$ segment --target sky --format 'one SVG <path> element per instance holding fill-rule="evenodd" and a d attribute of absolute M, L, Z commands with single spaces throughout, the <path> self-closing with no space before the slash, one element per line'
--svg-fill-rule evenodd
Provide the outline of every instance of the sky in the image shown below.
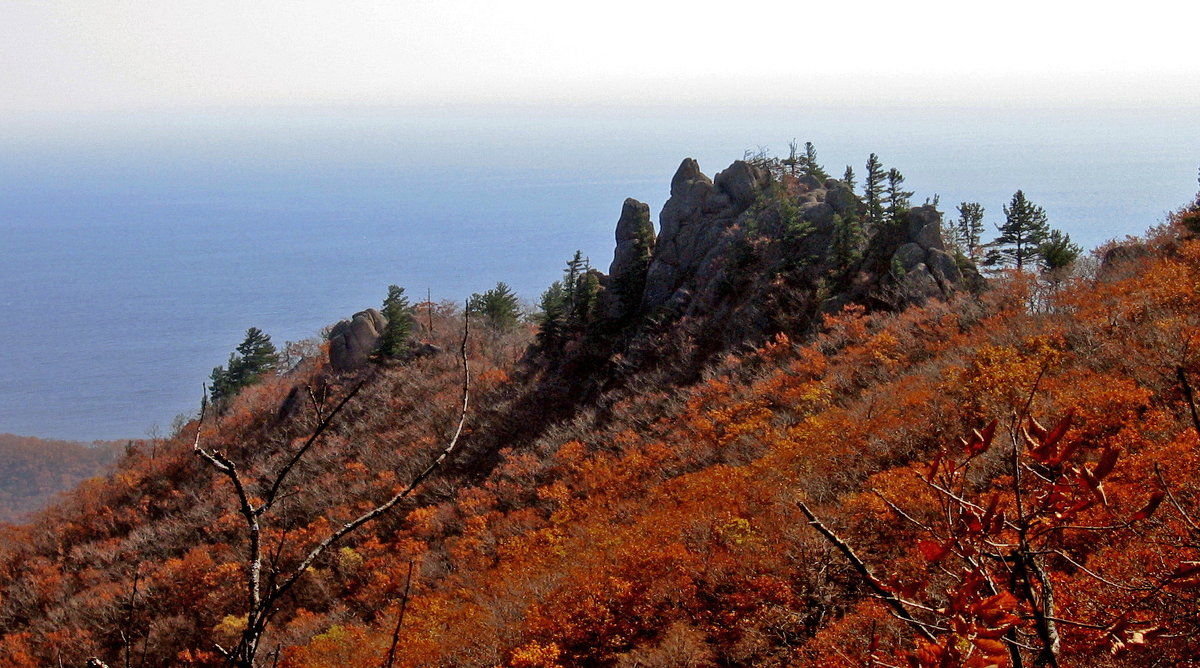
<path fill-rule="evenodd" d="M 1194 55 L 1194 29 L 1200 22 L 1200 3 L 1148 0 L 1133 4 L 1051 0 L 991 2 L 924 0 L 915 1 L 683 3 L 646 0 L 607 0 L 603 2 L 415 0 L 318 2 L 265 0 L 0 0 L 0 119 L 57 112 L 107 113 L 132 111 L 279 106 L 453 104 L 685 104 L 693 102 L 979 103 L 1194 104 L 1200 102 L 1200 60 Z"/>

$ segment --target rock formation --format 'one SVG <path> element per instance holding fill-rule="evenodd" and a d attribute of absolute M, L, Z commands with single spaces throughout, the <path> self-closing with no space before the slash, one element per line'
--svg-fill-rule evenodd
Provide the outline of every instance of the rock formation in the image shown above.
<path fill-rule="evenodd" d="M 377 346 L 387 322 L 386 318 L 376 309 L 369 309 L 356 313 L 351 319 L 338 322 L 330 332 L 329 339 L 330 345 L 329 349 L 330 365 L 334 372 L 343 372 L 355 369 L 364 363 Z"/>
<path fill-rule="evenodd" d="M 701 173 L 697 161 L 688 157 L 681 164 L 672 180 L 671 195 L 660 213 L 660 232 L 646 277 L 642 309 L 652 309 L 666 305 L 678 306 L 687 299 L 685 284 L 699 273 L 707 274 L 714 269 L 711 263 L 723 232 L 754 202 L 761 190 L 769 184 L 770 177 L 765 170 L 743 161 L 736 161 L 713 180 Z"/>
<path fill-rule="evenodd" d="M 963 282 L 964 276 L 955 259 L 946 249 L 941 236 L 941 214 L 933 206 L 925 205 L 914 208 L 909 212 L 906 235 L 892 255 L 893 278 L 896 282 L 900 298 L 906 301 L 921 302 L 929 298 L 946 297 Z"/>
<path fill-rule="evenodd" d="M 629 197 L 624 203 L 616 228 L 616 247 L 602 295 L 602 311 L 609 319 L 620 320 L 637 310 L 640 304 L 650 257 L 656 239 L 654 227 L 650 220 L 649 206 Z"/>

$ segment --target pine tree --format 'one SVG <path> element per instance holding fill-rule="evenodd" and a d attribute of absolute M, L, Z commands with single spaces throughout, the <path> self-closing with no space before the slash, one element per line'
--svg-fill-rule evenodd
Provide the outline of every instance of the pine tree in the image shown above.
<path fill-rule="evenodd" d="M 871 153 L 866 164 L 866 173 L 863 192 L 866 206 L 866 222 L 869 227 L 873 228 L 883 223 L 884 217 L 883 199 L 885 174 L 881 162 L 875 153 Z"/>
<path fill-rule="evenodd" d="M 1012 262 L 1018 270 L 1023 270 L 1025 264 L 1037 258 L 1039 246 L 1045 241 L 1049 233 L 1049 227 L 1044 209 L 1028 201 L 1022 191 L 1018 190 L 1013 196 L 1010 204 L 1003 207 L 1006 218 L 1006 224 L 997 227 L 1000 234 L 995 241 L 996 250 L 989 256 L 988 263 Z"/>
<path fill-rule="evenodd" d="M 1046 238 L 1038 247 L 1038 254 L 1040 258 L 1040 263 L 1044 271 L 1051 274 L 1057 274 L 1074 263 L 1082 252 L 1082 248 L 1071 241 L 1070 236 L 1056 229 L 1051 229 Z"/>
<path fill-rule="evenodd" d="M 579 276 L 577 289 L 575 306 L 570 319 L 571 325 L 577 330 L 586 330 L 593 320 L 598 302 L 600 287 L 599 273 L 586 266 L 584 272 Z"/>
<path fill-rule="evenodd" d="M 539 327 L 537 338 L 539 347 L 547 348 L 556 344 L 561 340 L 566 324 L 565 290 L 561 281 L 555 281 L 542 293 L 539 303 L 539 311 L 536 317 Z"/>
<path fill-rule="evenodd" d="M 861 258 L 863 246 L 865 241 L 861 223 L 853 214 L 848 213 L 844 217 L 835 213 L 832 246 L 833 259 L 839 268 L 848 268 Z"/>
<path fill-rule="evenodd" d="M 850 165 L 847 165 L 843 175 L 842 180 L 851 191 L 855 190 L 857 186 L 855 173 Z"/>
<path fill-rule="evenodd" d="M 498 282 L 495 287 L 481 294 L 473 294 L 469 301 L 469 310 L 471 314 L 481 316 L 489 329 L 500 332 L 508 331 L 514 328 L 519 320 L 520 312 L 519 302 L 516 295 L 506 283 Z"/>
<path fill-rule="evenodd" d="M 236 349 L 241 361 L 239 366 L 240 380 L 244 386 L 256 382 L 264 374 L 274 369 L 279 363 L 278 353 L 269 336 L 254 326 L 248 329 L 244 340 Z"/>
<path fill-rule="evenodd" d="M 984 227 L 983 223 L 984 207 L 978 202 L 962 202 L 957 207 L 959 218 L 954 224 L 954 236 L 957 246 L 964 255 L 973 259 L 977 256 L 982 232 Z"/>
<path fill-rule="evenodd" d="M 414 319 L 411 307 L 408 300 L 404 295 L 404 288 L 394 285 L 390 285 L 382 306 L 381 313 L 386 318 L 387 322 L 375 352 L 376 357 L 381 360 L 399 358 L 406 354 L 411 346 L 411 338 L 414 325 Z"/>
<path fill-rule="evenodd" d="M 804 156 L 799 158 L 801 173 L 806 176 L 812 176 L 823 182 L 830 177 L 827 174 L 817 161 L 817 155 L 814 145 L 811 141 L 805 143 L 805 149 Z"/>
<path fill-rule="evenodd" d="M 576 311 L 578 299 L 579 278 L 587 269 L 588 262 L 582 255 L 581 250 L 576 250 L 571 260 L 567 262 L 563 280 L 563 294 L 565 310 L 568 317 L 572 316 Z"/>
<path fill-rule="evenodd" d="M 887 186 L 885 192 L 887 204 L 887 218 L 889 222 L 897 222 L 910 208 L 910 199 L 914 192 L 903 190 L 901 187 L 905 179 L 898 169 L 892 168 L 887 172 Z"/>
<path fill-rule="evenodd" d="M 231 353 L 227 365 L 215 367 L 210 374 L 209 396 L 212 402 L 220 408 L 245 387 L 259 382 L 262 376 L 276 368 L 279 363 L 279 355 L 269 336 L 257 328 L 251 327 L 247 331 L 243 342 L 237 346 L 235 353 Z"/>

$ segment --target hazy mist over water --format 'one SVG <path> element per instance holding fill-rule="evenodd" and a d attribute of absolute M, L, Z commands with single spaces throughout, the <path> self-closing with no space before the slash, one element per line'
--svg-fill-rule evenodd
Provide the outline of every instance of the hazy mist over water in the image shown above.
<path fill-rule="evenodd" d="M 1001 208 L 1018 188 L 1084 247 L 1143 231 L 1195 196 L 1200 140 L 1196 111 L 864 108 L 557 109 L 495 109 L 317 110 L 48 117 L 0 127 L 0 390 L 0 432 L 81 440 L 140 437 L 155 423 L 165 431 L 175 414 L 197 410 L 201 385 L 253 325 L 268 332 L 276 343 L 315 336 L 322 327 L 381 302 L 389 283 L 403 285 L 413 299 L 460 300 L 504 280 L 533 302 L 578 247 L 603 271 L 612 259 L 613 229 L 625 196 L 647 201 L 656 222 L 679 160 L 693 156 L 710 176 L 759 145 L 786 156 L 788 140 L 813 141 L 826 170 L 839 177 L 848 162 L 860 176 L 869 152 L 903 172 L 918 204 L 937 193 L 949 219 L 958 201 L 980 201 L 989 225 L 1004 222 Z"/>

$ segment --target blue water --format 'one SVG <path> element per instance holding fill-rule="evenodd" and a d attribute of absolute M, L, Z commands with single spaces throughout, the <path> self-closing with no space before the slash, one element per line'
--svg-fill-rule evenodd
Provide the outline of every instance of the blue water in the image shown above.
<path fill-rule="evenodd" d="M 1001 207 L 1019 187 L 1075 240 L 1089 248 L 1114 237 L 1140 233 L 1195 195 L 1200 142 L 1196 110 L 803 109 L 798 108 L 598 109 L 303 110 L 49 117 L 0 129 L 0 432 L 83 440 L 139 437 L 198 407 L 201 383 L 255 325 L 279 343 L 316 336 L 322 327 L 381 301 L 389 283 L 405 286 L 412 297 L 458 300 L 505 280 L 530 302 L 556 277 L 573 250 L 581 249 L 602 269 L 611 261 L 613 227 L 625 196 L 647 201 L 655 215 L 667 197 L 670 178 L 682 157 L 695 157 L 710 176 L 760 144 L 786 154 L 788 139 L 812 140 L 827 170 L 839 176 L 848 162 L 860 173 L 870 151 L 904 173 L 917 202 L 939 193 L 944 210 L 963 200 L 983 202 L 989 222 L 1002 222 Z"/>

